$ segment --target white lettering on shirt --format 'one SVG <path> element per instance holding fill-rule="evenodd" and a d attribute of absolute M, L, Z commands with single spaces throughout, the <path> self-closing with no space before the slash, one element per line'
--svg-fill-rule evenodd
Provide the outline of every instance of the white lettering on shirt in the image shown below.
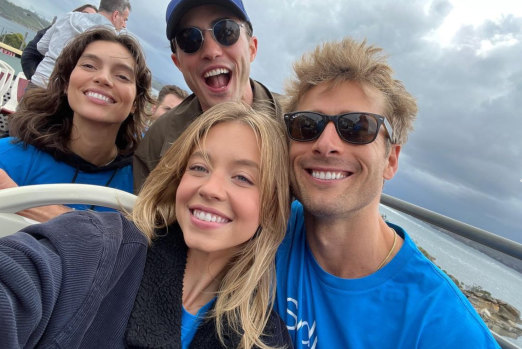
<path fill-rule="evenodd" d="M 287 329 L 290 331 L 298 331 L 298 337 L 302 336 L 301 344 L 302 344 L 304 348 L 308 348 L 315 349 L 317 345 L 318 340 L 317 335 L 315 335 L 316 324 L 315 319 L 310 327 L 309 322 L 298 318 L 298 310 L 299 306 L 298 301 L 294 299 L 289 297 L 287 300 L 287 314 L 294 320 L 292 324 L 287 323 Z"/>

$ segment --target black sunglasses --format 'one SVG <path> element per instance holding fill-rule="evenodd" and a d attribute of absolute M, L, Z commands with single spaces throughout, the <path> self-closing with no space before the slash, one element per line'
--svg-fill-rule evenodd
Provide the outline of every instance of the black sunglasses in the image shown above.
<path fill-rule="evenodd" d="M 292 140 L 301 142 L 312 141 L 318 138 L 324 130 L 328 123 L 332 121 L 340 138 L 346 142 L 359 145 L 371 143 L 376 139 L 381 125 L 383 124 L 393 144 L 393 130 L 385 117 L 377 114 L 359 112 L 342 114 L 332 116 L 310 111 L 299 111 L 285 114 L 284 118 L 289 136 Z"/>
<path fill-rule="evenodd" d="M 204 40 L 204 36 L 203 31 L 210 31 L 215 41 L 224 46 L 230 46 L 234 44 L 238 41 L 240 34 L 240 28 L 244 26 L 244 24 L 236 22 L 230 19 L 222 19 L 213 24 L 211 28 L 207 29 L 202 29 L 195 27 L 184 28 L 179 31 L 172 40 L 178 45 L 180 49 L 189 54 L 197 52 L 202 47 Z"/>

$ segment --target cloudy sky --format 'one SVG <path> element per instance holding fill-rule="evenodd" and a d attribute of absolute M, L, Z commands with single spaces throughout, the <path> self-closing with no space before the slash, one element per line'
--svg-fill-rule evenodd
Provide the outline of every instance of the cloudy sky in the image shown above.
<path fill-rule="evenodd" d="M 433 0 L 399 0 L 393 1 L 371 0 L 243 0 L 253 23 L 255 36 L 259 39 L 258 55 L 252 66 L 252 77 L 262 82 L 274 91 L 282 92 L 285 79 L 292 74 L 291 65 L 294 60 L 323 41 L 340 39 L 347 35 L 360 40 L 365 38 L 372 43 L 385 49 L 397 77 L 418 100 L 419 112 L 415 128 L 402 152 L 398 175 L 384 187 L 386 193 L 522 243 L 522 111 L 518 103 L 522 103 L 522 3 L 518 0 Z M 165 10 L 169 0 L 130 0 L 133 7 L 127 29 L 139 37 L 146 52 L 149 65 L 156 79 L 186 87 L 181 75 L 172 64 L 165 34 Z M 45 0 L 16 0 L 17 4 L 34 10 L 49 19 L 82 4 L 85 0 Z"/>

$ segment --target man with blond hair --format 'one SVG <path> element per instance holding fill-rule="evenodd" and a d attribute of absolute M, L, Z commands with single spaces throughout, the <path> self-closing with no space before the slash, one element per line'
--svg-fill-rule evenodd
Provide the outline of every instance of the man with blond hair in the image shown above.
<path fill-rule="evenodd" d="M 296 348 L 499 348 L 489 330 L 466 298 L 451 280 L 422 254 L 403 228 L 383 220 L 379 211 L 379 204 L 384 182 L 393 178 L 397 171 L 401 149 L 410 131 L 417 112 L 416 101 L 394 77 L 379 48 L 347 39 L 337 42 L 327 42 L 295 63 L 295 78 L 287 90 L 289 100 L 284 117 L 290 141 L 290 176 L 293 192 L 298 200 L 294 202 L 286 236 L 278 251 L 276 263 L 277 275 L 277 295 L 276 308 L 286 323 Z"/>

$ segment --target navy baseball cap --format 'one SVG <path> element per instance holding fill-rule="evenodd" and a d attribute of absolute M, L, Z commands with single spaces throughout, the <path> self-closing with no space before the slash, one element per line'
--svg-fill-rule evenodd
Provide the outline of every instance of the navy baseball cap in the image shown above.
<path fill-rule="evenodd" d="M 171 0 L 166 11 L 166 18 L 167 26 L 166 33 L 168 40 L 171 40 L 174 36 L 176 32 L 178 24 L 187 11 L 194 7 L 204 5 L 218 5 L 230 9 L 238 18 L 247 22 L 250 28 L 250 32 L 253 33 L 253 28 L 249 18 L 244 7 L 242 0 Z"/>

